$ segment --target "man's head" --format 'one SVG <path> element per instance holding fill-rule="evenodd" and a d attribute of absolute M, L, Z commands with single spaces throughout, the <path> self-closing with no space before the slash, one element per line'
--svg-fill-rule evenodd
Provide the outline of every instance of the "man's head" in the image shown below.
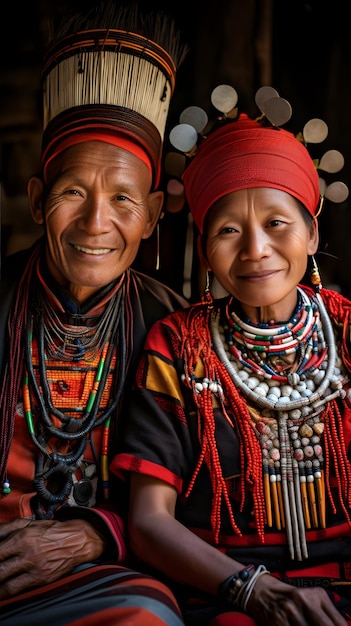
<path fill-rule="evenodd" d="M 33 218 L 36 223 L 43 224 L 46 237 L 48 267 L 57 281 L 81 301 L 123 274 L 135 259 L 141 239 L 150 237 L 162 209 L 163 193 L 158 190 L 163 137 L 170 100 L 174 87 L 176 67 L 185 52 L 171 19 L 159 14 L 143 16 L 135 5 L 119 6 L 113 1 L 99 5 L 86 15 L 77 15 L 65 22 L 53 38 L 44 62 L 43 72 L 44 90 L 44 130 L 42 144 L 40 175 L 31 179 L 28 189 Z"/>
<path fill-rule="evenodd" d="M 34 177 L 29 181 L 28 189 L 33 218 L 36 223 L 44 225 L 46 244 L 47 265 L 53 277 L 79 301 L 84 301 L 102 287 L 119 277 L 133 262 L 142 239 L 150 236 L 157 222 L 163 203 L 163 193 L 159 191 L 150 192 L 152 176 L 148 165 L 128 150 L 100 141 L 88 141 L 71 146 L 62 152 L 48 165 L 46 186 L 39 177 Z"/>

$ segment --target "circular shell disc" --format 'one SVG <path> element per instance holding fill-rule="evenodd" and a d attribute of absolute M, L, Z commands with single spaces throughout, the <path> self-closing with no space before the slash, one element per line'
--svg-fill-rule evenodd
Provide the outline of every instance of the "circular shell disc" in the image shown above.
<path fill-rule="evenodd" d="M 195 106 L 190 106 L 185 109 L 181 114 L 179 119 L 180 123 L 188 124 L 194 127 L 198 133 L 201 133 L 207 124 L 208 120 L 207 114 L 202 108 Z"/>
<path fill-rule="evenodd" d="M 221 112 L 226 114 L 230 112 L 236 105 L 238 101 L 238 95 L 235 89 L 231 85 L 222 84 L 215 88 L 212 92 L 211 97 L 211 101 L 214 107 Z"/>
<path fill-rule="evenodd" d="M 265 103 L 265 114 L 266 118 L 270 121 L 272 125 L 278 127 L 283 125 L 288 122 L 291 117 L 292 113 L 292 109 L 290 103 L 286 100 L 280 97 L 275 97 Z"/>
<path fill-rule="evenodd" d="M 335 181 L 337 182 L 332 183 L 326 188 L 325 197 L 331 201 L 335 203 L 340 203 L 346 200 L 349 194 L 348 187 L 344 183 L 340 181 Z"/>
<path fill-rule="evenodd" d="M 319 184 L 320 194 L 323 198 L 325 196 L 325 192 L 327 187 L 326 182 L 323 178 L 319 177 Z"/>
<path fill-rule="evenodd" d="M 344 164 L 344 157 L 339 151 L 335 150 L 329 150 L 324 154 L 320 160 L 319 164 L 319 168 L 326 172 L 330 173 L 334 173 L 338 172 L 343 168 Z"/>
<path fill-rule="evenodd" d="M 175 179 L 172 179 L 168 181 L 167 186 L 167 192 L 172 195 L 175 196 L 183 196 L 184 194 L 184 187 L 181 182 Z"/>
<path fill-rule="evenodd" d="M 183 174 L 184 168 L 185 170 L 186 159 L 185 155 L 175 152 L 170 152 L 166 154 L 164 164 L 166 173 L 170 175 L 179 177 Z"/>
<path fill-rule="evenodd" d="M 174 179 L 168 180 L 167 189 L 168 194 L 166 200 L 166 209 L 168 213 L 178 213 L 183 209 L 185 201 L 184 194 L 184 188 L 180 181 Z"/>
<path fill-rule="evenodd" d="M 279 97 L 279 95 L 277 91 L 273 88 L 269 86 L 264 86 L 260 88 L 259 88 L 255 95 L 255 101 L 257 106 L 263 114 L 264 112 L 265 114 L 265 106 L 266 102 L 272 99 L 272 98 Z"/>
<path fill-rule="evenodd" d="M 169 136 L 169 140 L 174 147 L 182 152 L 187 153 L 191 151 L 196 144 L 198 137 L 198 135 L 194 127 L 189 124 L 179 124 L 172 129 Z"/>
<path fill-rule="evenodd" d="M 306 143 L 320 143 L 325 140 L 328 134 L 328 127 L 326 123 L 322 120 L 318 118 L 313 118 L 306 123 L 303 129 L 303 137 Z"/>

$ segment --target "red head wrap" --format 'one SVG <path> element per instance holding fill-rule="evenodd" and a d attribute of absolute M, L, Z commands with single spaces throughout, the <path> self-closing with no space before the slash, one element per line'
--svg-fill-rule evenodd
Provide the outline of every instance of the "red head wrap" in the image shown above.
<path fill-rule="evenodd" d="M 45 181 L 48 164 L 65 150 L 71 146 L 93 140 L 108 143 L 124 149 L 132 153 L 144 162 L 148 167 L 151 173 L 154 187 L 158 186 L 160 175 L 160 164 L 162 145 L 159 134 L 152 124 L 131 111 L 120 110 L 116 107 L 98 106 L 76 107 L 63 112 L 55 117 L 48 125 L 43 133 L 41 159 L 41 168 Z"/>
<path fill-rule="evenodd" d="M 183 176 L 186 197 L 196 225 L 202 234 L 205 216 L 212 205 L 222 197 L 234 191 L 251 188 L 264 187 L 275 188 L 289 193 L 301 202 L 313 217 L 320 201 L 319 177 L 312 159 L 304 145 L 291 133 L 282 129 L 265 127 L 241 113 L 238 120 L 223 126 L 204 139 Z"/>

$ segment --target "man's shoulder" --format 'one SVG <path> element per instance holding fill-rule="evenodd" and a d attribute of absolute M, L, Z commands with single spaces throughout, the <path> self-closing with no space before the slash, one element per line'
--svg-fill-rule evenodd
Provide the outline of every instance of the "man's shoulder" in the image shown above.
<path fill-rule="evenodd" d="M 171 288 L 154 278 L 131 268 L 128 273 L 129 281 L 129 292 L 131 307 L 133 311 L 134 322 L 135 346 L 140 342 L 143 343 L 147 332 L 158 320 L 162 319 L 174 311 L 182 309 L 188 306 L 188 302 L 182 295 L 178 294 Z"/>
<path fill-rule="evenodd" d="M 8 284 L 12 282 L 16 282 L 20 279 L 25 268 L 27 264 L 33 248 L 25 248 L 27 249 L 20 250 L 9 255 L 4 258 L 1 265 L 1 285 L 6 282 Z"/>
<path fill-rule="evenodd" d="M 133 285 L 135 291 L 144 302 L 150 302 L 159 303 L 161 307 L 170 312 L 177 309 L 187 307 L 189 303 L 184 296 L 176 292 L 170 287 L 154 278 L 139 271 L 132 269 L 130 271 L 131 282 Z"/>

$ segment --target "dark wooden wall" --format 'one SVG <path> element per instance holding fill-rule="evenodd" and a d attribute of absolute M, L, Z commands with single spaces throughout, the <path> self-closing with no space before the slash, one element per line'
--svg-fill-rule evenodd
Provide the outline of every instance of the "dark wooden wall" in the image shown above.
<path fill-rule="evenodd" d="M 258 112 L 255 102 L 255 92 L 261 85 L 271 85 L 292 104 L 293 114 L 288 127 L 297 134 L 311 117 L 322 117 L 329 126 L 329 134 L 317 157 L 330 148 L 341 150 L 345 158 L 345 166 L 338 176 L 351 188 L 351 80 L 351 52 L 345 3 L 338 0 L 327 4 L 316 1 L 288 0 L 206 0 L 199 6 L 189 0 L 171 0 L 167 3 L 150 0 L 140 4 L 161 9 L 173 14 L 190 46 L 189 54 L 179 71 L 176 92 L 171 106 L 169 128 L 176 124 L 183 108 L 195 103 L 210 112 L 210 96 L 212 89 L 221 83 L 233 84 L 239 95 L 239 107 L 254 117 Z M 59 17 L 69 6 L 88 7 L 91 1 L 33 0 L 20 9 L 18 5 L 7 3 L 1 8 L 0 39 L 0 134 L 2 255 L 28 245 L 40 232 L 32 226 L 26 199 L 27 179 L 36 168 L 40 145 L 41 121 L 40 65 L 45 42 L 44 33 L 47 19 Z M 351 246 L 349 242 L 351 229 L 351 198 L 340 205 L 326 204 L 320 219 L 321 249 L 325 254 L 318 256 L 325 283 L 338 285 L 345 295 L 351 296 Z M 183 263 L 188 220 L 187 209 L 186 205 L 179 213 L 166 213 L 159 226 L 160 246 L 160 268 L 156 270 L 157 233 L 142 246 L 136 265 L 181 290 L 183 285 Z M 195 254 L 192 298 L 198 297 L 197 262 Z"/>

